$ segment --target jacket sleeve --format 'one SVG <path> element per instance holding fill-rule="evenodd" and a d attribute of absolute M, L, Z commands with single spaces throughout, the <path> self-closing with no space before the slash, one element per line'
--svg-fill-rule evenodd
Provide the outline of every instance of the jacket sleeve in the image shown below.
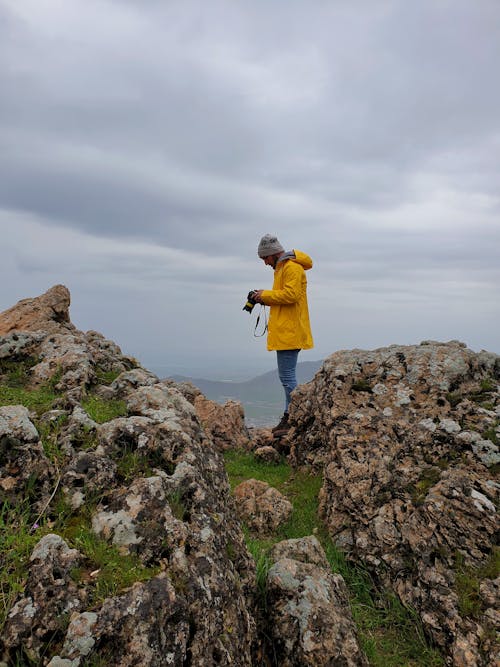
<path fill-rule="evenodd" d="M 298 302 L 302 293 L 302 278 L 303 268 L 292 262 L 287 262 L 283 269 L 283 288 L 278 290 L 262 290 L 262 300 L 266 306 L 291 304 Z"/>

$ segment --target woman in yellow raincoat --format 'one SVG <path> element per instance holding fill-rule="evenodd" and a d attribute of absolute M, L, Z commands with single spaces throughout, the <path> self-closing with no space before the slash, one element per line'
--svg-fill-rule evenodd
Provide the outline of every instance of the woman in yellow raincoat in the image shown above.
<path fill-rule="evenodd" d="M 258 254 L 265 264 L 272 267 L 274 271 L 274 281 L 272 290 L 257 290 L 253 296 L 255 302 L 270 306 L 267 345 L 268 350 L 276 350 L 279 377 L 285 392 L 285 410 L 281 421 L 273 430 L 274 436 L 279 437 L 288 431 L 288 409 L 293 389 L 297 386 L 296 371 L 299 350 L 313 348 L 313 340 L 310 325 L 307 298 L 307 282 L 305 271 L 312 267 L 312 260 L 307 254 L 297 250 L 286 252 L 275 236 L 268 234 L 262 237 L 258 247 Z"/>

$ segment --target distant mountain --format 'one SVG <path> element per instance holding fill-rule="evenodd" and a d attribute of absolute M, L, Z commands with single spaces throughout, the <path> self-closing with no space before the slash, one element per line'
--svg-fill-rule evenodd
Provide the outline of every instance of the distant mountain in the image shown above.
<path fill-rule="evenodd" d="M 177 382 L 189 381 L 193 384 L 209 399 L 222 404 L 229 399 L 237 400 L 242 403 L 248 425 L 262 426 L 271 424 L 279 418 L 283 411 L 284 397 L 283 389 L 279 379 L 277 369 L 243 382 L 215 381 L 172 374 L 171 379 Z M 323 364 L 323 360 L 301 362 L 297 363 L 297 378 L 299 385 L 310 381 Z"/>

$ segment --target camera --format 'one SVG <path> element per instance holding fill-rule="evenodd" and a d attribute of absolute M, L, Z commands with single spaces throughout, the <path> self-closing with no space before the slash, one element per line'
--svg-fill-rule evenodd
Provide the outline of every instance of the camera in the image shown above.
<path fill-rule="evenodd" d="M 251 290 L 248 294 L 246 303 L 245 304 L 243 308 L 243 310 L 248 312 L 251 313 L 256 303 L 254 296 L 256 290 Z"/>

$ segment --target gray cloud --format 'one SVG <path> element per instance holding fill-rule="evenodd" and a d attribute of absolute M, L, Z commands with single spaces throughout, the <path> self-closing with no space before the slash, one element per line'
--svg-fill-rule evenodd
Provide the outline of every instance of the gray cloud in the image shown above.
<path fill-rule="evenodd" d="M 0 260 L 14 278 L 0 286 L 0 308 L 50 285 L 50 281 L 71 283 L 77 315 L 92 328 L 103 327 L 139 351 L 156 349 L 155 355 L 191 357 L 199 331 L 190 308 L 208 320 L 214 311 L 227 336 L 208 328 L 202 344 L 221 363 L 228 349 L 234 357 L 246 357 L 247 321 L 232 321 L 247 290 L 272 280 L 256 260 L 255 247 L 262 233 L 276 232 L 285 244 L 309 251 L 316 262 L 310 278 L 318 353 L 327 354 L 339 345 L 370 347 L 398 334 L 407 339 L 422 329 L 423 338 L 443 336 L 453 326 L 453 338 L 467 337 L 471 344 L 498 349 L 498 299 L 500 90 L 496 83 L 500 49 L 500 8 L 495 0 L 406 3 L 401 0 L 308 3 L 252 2 L 123 2 L 104 0 L 69 0 L 63 4 L 49 0 L 4 1 L 0 10 L 0 221 L 3 239 Z M 164 323 L 175 313 L 177 339 L 164 352 L 152 332 L 130 326 L 121 313 L 127 300 L 141 311 L 139 320 Z M 353 313 L 352 303 L 368 314 L 390 302 L 399 306 L 384 320 Z M 123 308 L 107 314 L 100 300 L 108 297 Z M 160 294 L 167 294 L 169 316 L 158 314 Z M 463 318 L 452 308 L 461 293 L 463 297 Z M 438 303 L 444 304 L 430 321 L 426 314 Z M 264 363 L 265 352 L 251 350 Z M 405 302 L 417 309 L 407 314 Z"/>

